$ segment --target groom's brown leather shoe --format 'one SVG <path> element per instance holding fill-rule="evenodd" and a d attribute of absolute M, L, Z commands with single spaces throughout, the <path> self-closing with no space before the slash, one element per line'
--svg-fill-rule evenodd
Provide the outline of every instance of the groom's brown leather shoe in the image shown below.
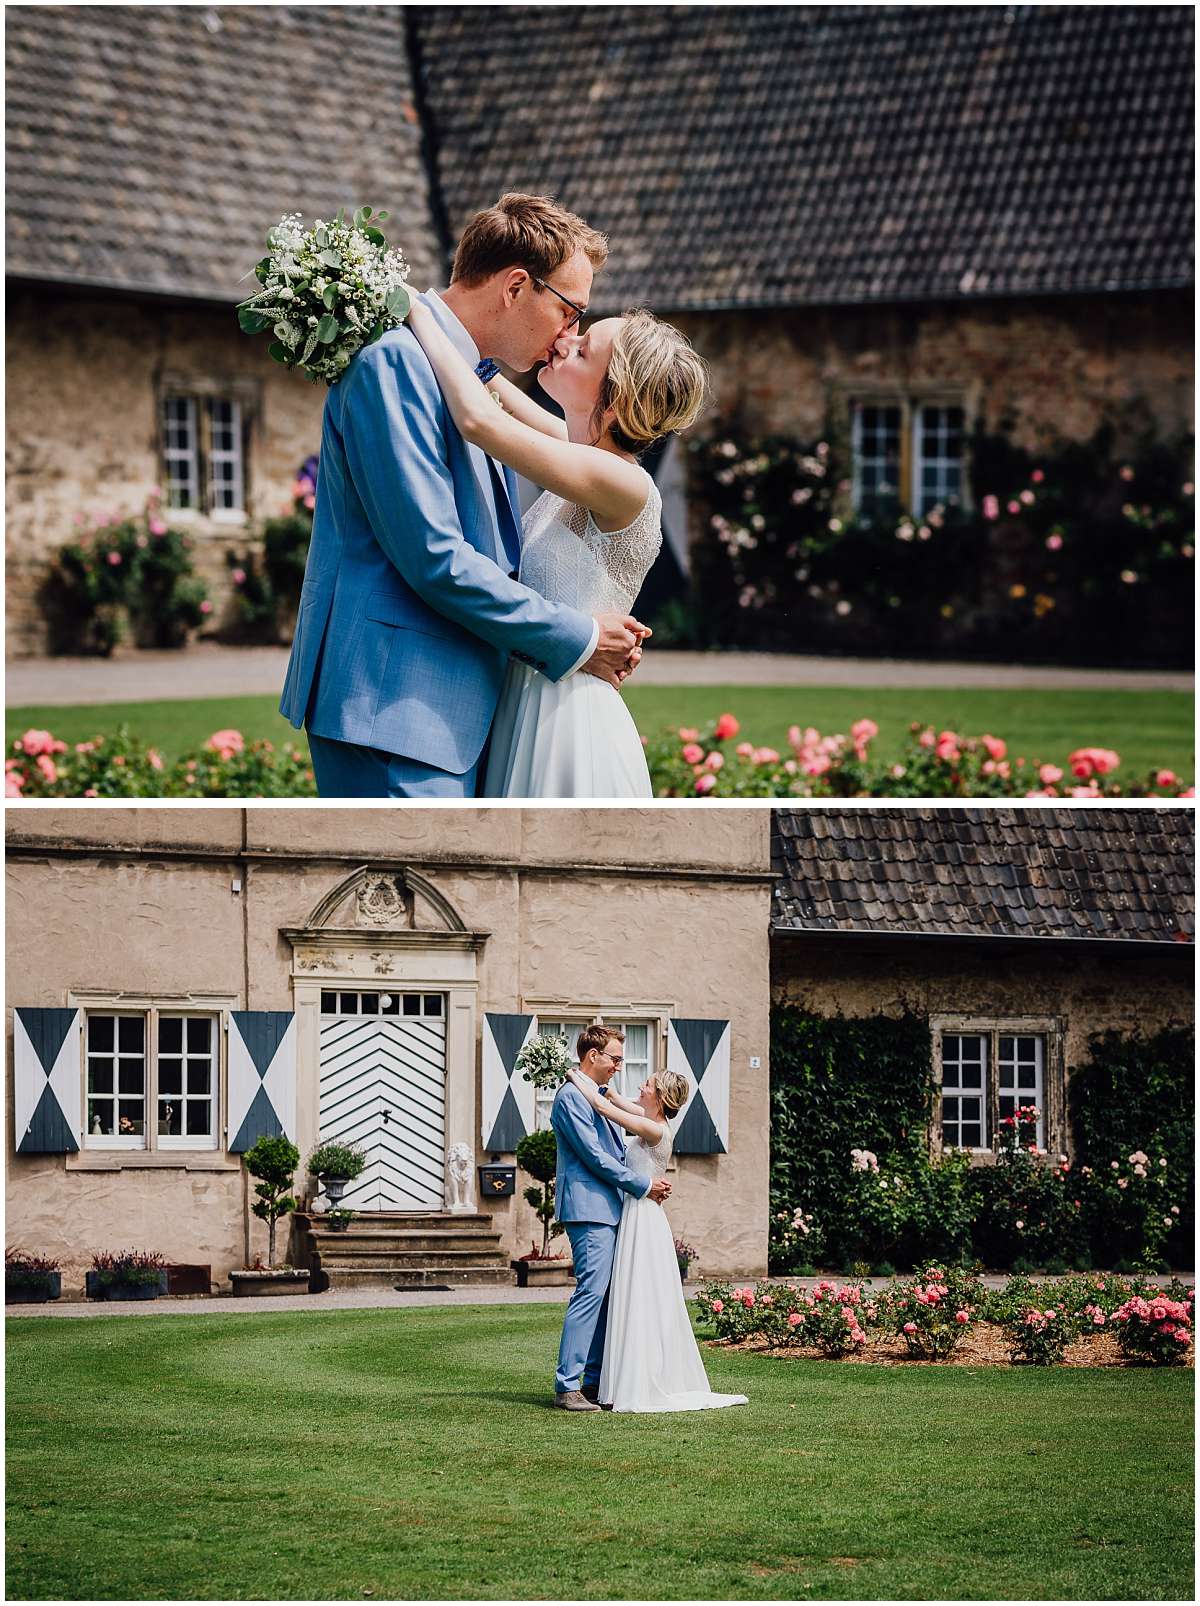
<path fill-rule="evenodd" d="M 584 1394 L 578 1390 L 556 1392 L 554 1398 L 554 1405 L 558 1408 L 571 1411 L 594 1411 L 600 1409 L 597 1403 L 586 1398 Z"/>

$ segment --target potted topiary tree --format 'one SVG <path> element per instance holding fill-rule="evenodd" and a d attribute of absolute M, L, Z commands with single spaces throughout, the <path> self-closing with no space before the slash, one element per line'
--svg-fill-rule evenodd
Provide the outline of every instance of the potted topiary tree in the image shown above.
<path fill-rule="evenodd" d="M 5 1303 L 34 1303 L 55 1300 L 61 1297 L 61 1269 L 58 1260 L 25 1253 L 18 1249 L 7 1249 L 5 1263 Z"/>
<path fill-rule="evenodd" d="M 252 1207 L 253 1213 L 268 1224 L 268 1263 L 265 1268 L 259 1261 L 253 1266 L 230 1274 L 234 1294 L 242 1296 L 269 1293 L 303 1293 L 308 1291 L 310 1272 L 287 1265 L 275 1268 L 276 1228 L 278 1220 L 297 1208 L 297 1201 L 289 1191 L 300 1160 L 299 1150 L 287 1137 L 280 1136 L 262 1136 L 243 1156 L 247 1171 L 259 1179 L 255 1189 L 257 1201 Z"/>
<path fill-rule="evenodd" d="M 515 1153 L 518 1166 L 534 1178 L 537 1185 L 525 1189 L 523 1197 L 533 1207 L 536 1217 L 542 1224 L 542 1242 L 540 1250 L 535 1243 L 528 1254 L 511 1261 L 519 1288 L 532 1285 L 563 1285 L 571 1280 L 571 1263 L 564 1254 L 550 1254 L 550 1240 L 562 1232 L 554 1218 L 554 1181 L 557 1159 L 557 1141 L 553 1130 L 540 1130 L 519 1139 Z"/>
<path fill-rule="evenodd" d="M 325 1142 L 313 1150 L 308 1161 L 308 1172 L 316 1178 L 331 1205 L 338 1206 L 348 1183 L 362 1174 L 366 1164 L 366 1156 L 355 1147 L 335 1142 Z"/>

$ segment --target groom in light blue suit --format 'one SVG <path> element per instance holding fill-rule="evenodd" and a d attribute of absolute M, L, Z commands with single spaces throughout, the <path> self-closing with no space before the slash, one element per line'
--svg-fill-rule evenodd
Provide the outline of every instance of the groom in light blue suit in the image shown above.
<path fill-rule="evenodd" d="M 295 727 L 306 727 L 321 797 L 472 797 L 510 656 L 558 681 L 579 668 L 617 685 L 637 659 L 634 620 L 613 613 L 594 618 L 545 599 L 518 582 L 521 536 L 513 473 L 462 439 L 444 403 L 432 369 L 411 332 L 402 326 L 361 350 L 326 400 L 312 537 L 280 709 Z M 481 349 L 520 372 L 543 360 L 586 307 L 594 269 L 605 261 L 606 243 L 580 219 L 542 197 L 510 195 L 474 219 L 460 241 L 450 288 L 422 298 L 465 358 L 479 366 Z"/>
<path fill-rule="evenodd" d="M 597 1399 L 605 1344 L 609 1291 L 624 1192 L 638 1198 L 649 1196 L 659 1203 L 670 1193 L 670 1184 L 661 1178 L 651 1182 L 628 1169 L 621 1132 L 589 1104 L 580 1091 L 568 1082 L 557 1093 L 551 1111 L 551 1125 L 556 1135 L 555 1214 L 571 1242 L 576 1286 L 566 1309 L 555 1382 L 554 1405 L 569 1410 L 599 1410 Z M 595 1082 L 603 1094 L 622 1063 L 623 1039 L 602 1026 L 587 1027 L 577 1042 L 580 1071 Z"/>

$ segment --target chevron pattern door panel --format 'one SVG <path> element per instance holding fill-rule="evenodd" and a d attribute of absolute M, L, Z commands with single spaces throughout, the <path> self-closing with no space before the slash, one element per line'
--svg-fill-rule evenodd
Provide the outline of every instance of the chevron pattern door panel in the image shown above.
<path fill-rule="evenodd" d="M 445 1203 L 445 1103 L 446 1025 L 444 1016 L 323 1016 L 320 1031 L 320 1140 L 353 1144 L 369 1157 L 363 1175 L 348 1187 L 342 1199 L 345 1207 L 364 1210 L 413 1211 L 443 1210 Z"/>
<path fill-rule="evenodd" d="M 19 1154 L 77 1152 L 82 1124 L 81 1013 L 78 1009 L 17 1007 L 14 1012 L 14 1133 L 16 1150 Z"/>
<path fill-rule="evenodd" d="M 673 1019 L 668 1022 L 667 1068 L 685 1076 L 691 1086 L 689 1097 L 672 1124 L 675 1154 L 721 1154 L 729 1151 L 730 1066 L 730 1021 L 723 1019 Z"/>

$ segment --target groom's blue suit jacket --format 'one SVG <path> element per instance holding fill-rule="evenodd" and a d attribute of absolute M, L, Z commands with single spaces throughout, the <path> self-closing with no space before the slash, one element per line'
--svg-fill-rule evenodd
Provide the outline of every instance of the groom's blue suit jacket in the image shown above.
<path fill-rule="evenodd" d="M 575 667 L 592 638 L 592 618 L 542 598 L 516 582 L 521 556 L 513 476 L 462 437 L 449 414 L 431 368 L 411 330 L 401 326 L 360 352 L 328 395 L 324 413 L 314 524 L 280 711 L 294 724 L 319 736 L 384 750 L 459 775 L 478 760 L 494 716 L 508 660 L 514 656 L 557 681 Z M 425 302 L 460 345 L 463 333 L 437 296 Z"/>
<path fill-rule="evenodd" d="M 584 1222 L 616 1225 L 621 1218 L 623 1192 L 642 1198 L 649 1190 L 651 1179 L 634 1174 L 625 1163 L 624 1143 L 619 1131 L 588 1103 L 578 1089 L 568 1082 L 557 1093 L 551 1111 L 551 1125 L 557 1137 L 557 1157 L 555 1181 L 555 1217 L 561 1222 Z"/>

